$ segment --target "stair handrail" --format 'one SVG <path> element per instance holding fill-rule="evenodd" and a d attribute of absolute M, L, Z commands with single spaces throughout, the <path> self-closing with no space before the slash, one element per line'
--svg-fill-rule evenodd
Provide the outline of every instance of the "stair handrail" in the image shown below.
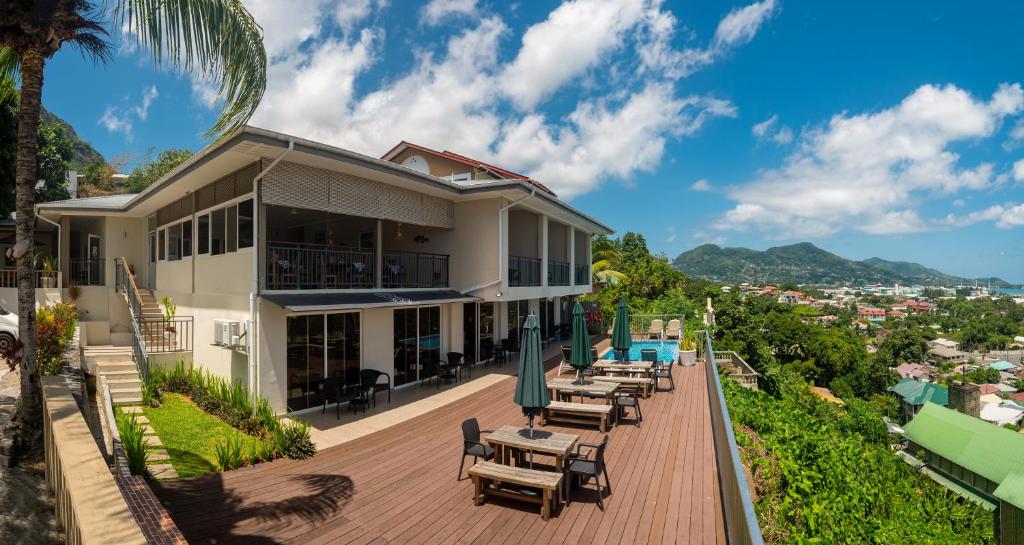
<path fill-rule="evenodd" d="M 116 290 L 124 294 L 134 320 L 130 320 L 133 340 L 133 355 L 141 378 L 144 382 L 148 382 L 149 376 L 149 357 L 144 338 L 141 333 L 139 325 L 142 319 L 142 304 L 134 278 L 124 257 L 115 258 L 116 273 Z"/>

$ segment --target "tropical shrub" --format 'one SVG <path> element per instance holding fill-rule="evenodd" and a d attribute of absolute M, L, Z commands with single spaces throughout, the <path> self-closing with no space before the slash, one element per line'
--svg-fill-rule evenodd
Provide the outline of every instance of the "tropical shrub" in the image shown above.
<path fill-rule="evenodd" d="M 215 445 L 215 455 L 220 471 L 226 471 L 236 469 L 242 466 L 245 461 L 242 451 L 242 442 L 236 434 Z"/>
<path fill-rule="evenodd" d="M 69 303 L 55 303 L 38 308 L 36 313 L 37 327 L 37 360 L 42 374 L 47 376 L 59 374 L 61 368 L 63 356 L 69 343 L 73 339 L 77 322 L 77 306 Z"/>
<path fill-rule="evenodd" d="M 804 388 L 781 398 L 743 388 L 730 379 L 722 381 L 741 456 L 754 481 L 757 512 L 766 543 L 822 543 L 983 544 L 994 543 L 992 514 L 922 475 L 895 456 L 880 433 L 885 433 L 880 414 L 866 401 L 846 407 L 819 399 Z"/>
<path fill-rule="evenodd" d="M 187 368 L 182 361 L 171 370 L 159 368 L 151 369 L 148 385 L 152 385 L 156 397 L 163 391 L 185 395 L 206 412 L 219 418 L 231 426 L 245 433 L 269 441 L 271 452 L 264 459 L 283 457 L 298 459 L 308 458 L 315 454 L 316 448 L 311 439 L 308 425 L 296 419 L 283 422 L 277 418 L 269 402 L 264 398 L 252 399 L 247 388 L 238 381 L 230 381 L 199 368 Z"/>
<path fill-rule="evenodd" d="M 115 415 L 115 420 L 131 474 L 136 475 L 143 475 L 146 470 L 146 464 L 147 454 L 150 446 L 146 438 L 143 425 L 137 421 L 135 414 L 128 414 L 118 409 Z"/>

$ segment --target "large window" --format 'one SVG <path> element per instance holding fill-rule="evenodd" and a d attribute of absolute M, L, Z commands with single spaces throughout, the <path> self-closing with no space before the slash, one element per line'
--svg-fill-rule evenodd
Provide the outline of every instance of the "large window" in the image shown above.
<path fill-rule="evenodd" d="M 210 214 L 211 218 L 210 227 L 210 250 L 211 255 L 219 255 L 224 254 L 226 250 L 225 227 L 225 209 L 219 209 L 214 211 Z"/>
<path fill-rule="evenodd" d="M 237 207 L 233 205 L 226 208 L 226 250 L 228 253 L 237 251 L 237 218 L 238 214 Z"/>
<path fill-rule="evenodd" d="M 441 352 L 440 306 L 396 309 L 394 313 L 394 384 L 399 385 L 425 379 L 436 374 Z"/>
<path fill-rule="evenodd" d="M 359 313 L 318 314 L 287 317 L 287 340 L 288 410 L 299 410 L 320 405 L 324 400 L 324 378 L 329 377 L 339 378 L 342 386 L 358 383 L 360 366 Z"/>
<path fill-rule="evenodd" d="M 182 228 L 182 257 L 188 257 L 192 256 L 193 250 L 193 224 L 192 220 L 187 220 L 181 224 Z"/>
<path fill-rule="evenodd" d="M 210 250 L 209 247 L 210 219 L 209 213 L 198 216 L 198 227 L 197 231 L 198 247 L 197 253 L 201 255 L 208 254 Z"/>
<path fill-rule="evenodd" d="M 161 229 L 158 233 L 158 260 L 166 260 L 166 250 L 165 246 L 166 242 L 166 229 Z"/>
<path fill-rule="evenodd" d="M 507 304 L 507 338 L 518 344 L 520 333 L 520 329 L 528 313 L 528 300 L 523 300 L 519 301 L 509 301 Z"/>
<path fill-rule="evenodd" d="M 178 223 L 167 228 L 168 237 L 167 244 L 168 244 L 167 251 L 168 260 L 173 261 L 181 260 L 182 254 L 182 224 Z"/>
<path fill-rule="evenodd" d="M 238 203 L 238 248 L 247 248 L 252 247 L 253 243 L 254 224 L 253 221 L 253 201 L 250 199 Z"/>

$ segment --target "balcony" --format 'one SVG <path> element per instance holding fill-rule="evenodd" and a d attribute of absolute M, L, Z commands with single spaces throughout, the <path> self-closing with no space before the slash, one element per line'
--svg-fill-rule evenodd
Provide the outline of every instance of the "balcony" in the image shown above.
<path fill-rule="evenodd" d="M 514 287 L 524 287 L 541 286 L 541 259 L 528 257 L 516 256 L 509 256 L 509 286 Z"/>
<path fill-rule="evenodd" d="M 375 287 L 375 252 L 371 250 L 312 244 L 269 242 L 266 247 L 266 288 L 270 290 L 337 289 L 370 288 Z"/>
<path fill-rule="evenodd" d="M 409 252 L 391 252 L 383 252 L 382 277 L 382 288 L 447 288 L 449 284 L 449 255 Z"/>
<path fill-rule="evenodd" d="M 590 285 L 589 270 L 589 266 L 586 264 L 581 264 L 577 263 L 574 267 L 574 285 L 580 286 L 581 285 Z"/>
<path fill-rule="evenodd" d="M 548 285 L 553 286 L 569 286 L 569 277 L 570 265 L 568 262 L 549 260 L 548 263 Z"/>
<path fill-rule="evenodd" d="M 50 271 L 36 270 L 32 272 L 34 273 L 36 282 L 35 287 L 39 288 L 58 287 L 58 279 L 62 271 Z M 18 280 L 17 269 L 13 268 L 4 268 L 0 270 L 0 288 L 18 288 Z"/>

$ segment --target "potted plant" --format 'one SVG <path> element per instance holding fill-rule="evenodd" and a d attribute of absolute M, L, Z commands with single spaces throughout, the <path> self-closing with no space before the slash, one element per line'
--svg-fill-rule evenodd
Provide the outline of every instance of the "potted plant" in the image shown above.
<path fill-rule="evenodd" d="M 43 288 L 51 288 L 56 287 L 56 276 L 57 264 L 56 259 L 52 256 L 42 256 L 40 261 L 42 270 L 41 281 Z"/>
<path fill-rule="evenodd" d="M 687 331 L 679 342 L 679 346 L 678 361 L 680 365 L 687 366 L 695 365 L 697 357 L 696 352 L 696 342 L 691 331 Z"/>
<path fill-rule="evenodd" d="M 163 305 L 165 325 L 164 329 L 166 336 L 171 337 L 176 333 L 176 329 L 172 323 L 176 313 L 176 306 L 171 297 L 165 295 L 160 301 L 162 307 Z"/>

